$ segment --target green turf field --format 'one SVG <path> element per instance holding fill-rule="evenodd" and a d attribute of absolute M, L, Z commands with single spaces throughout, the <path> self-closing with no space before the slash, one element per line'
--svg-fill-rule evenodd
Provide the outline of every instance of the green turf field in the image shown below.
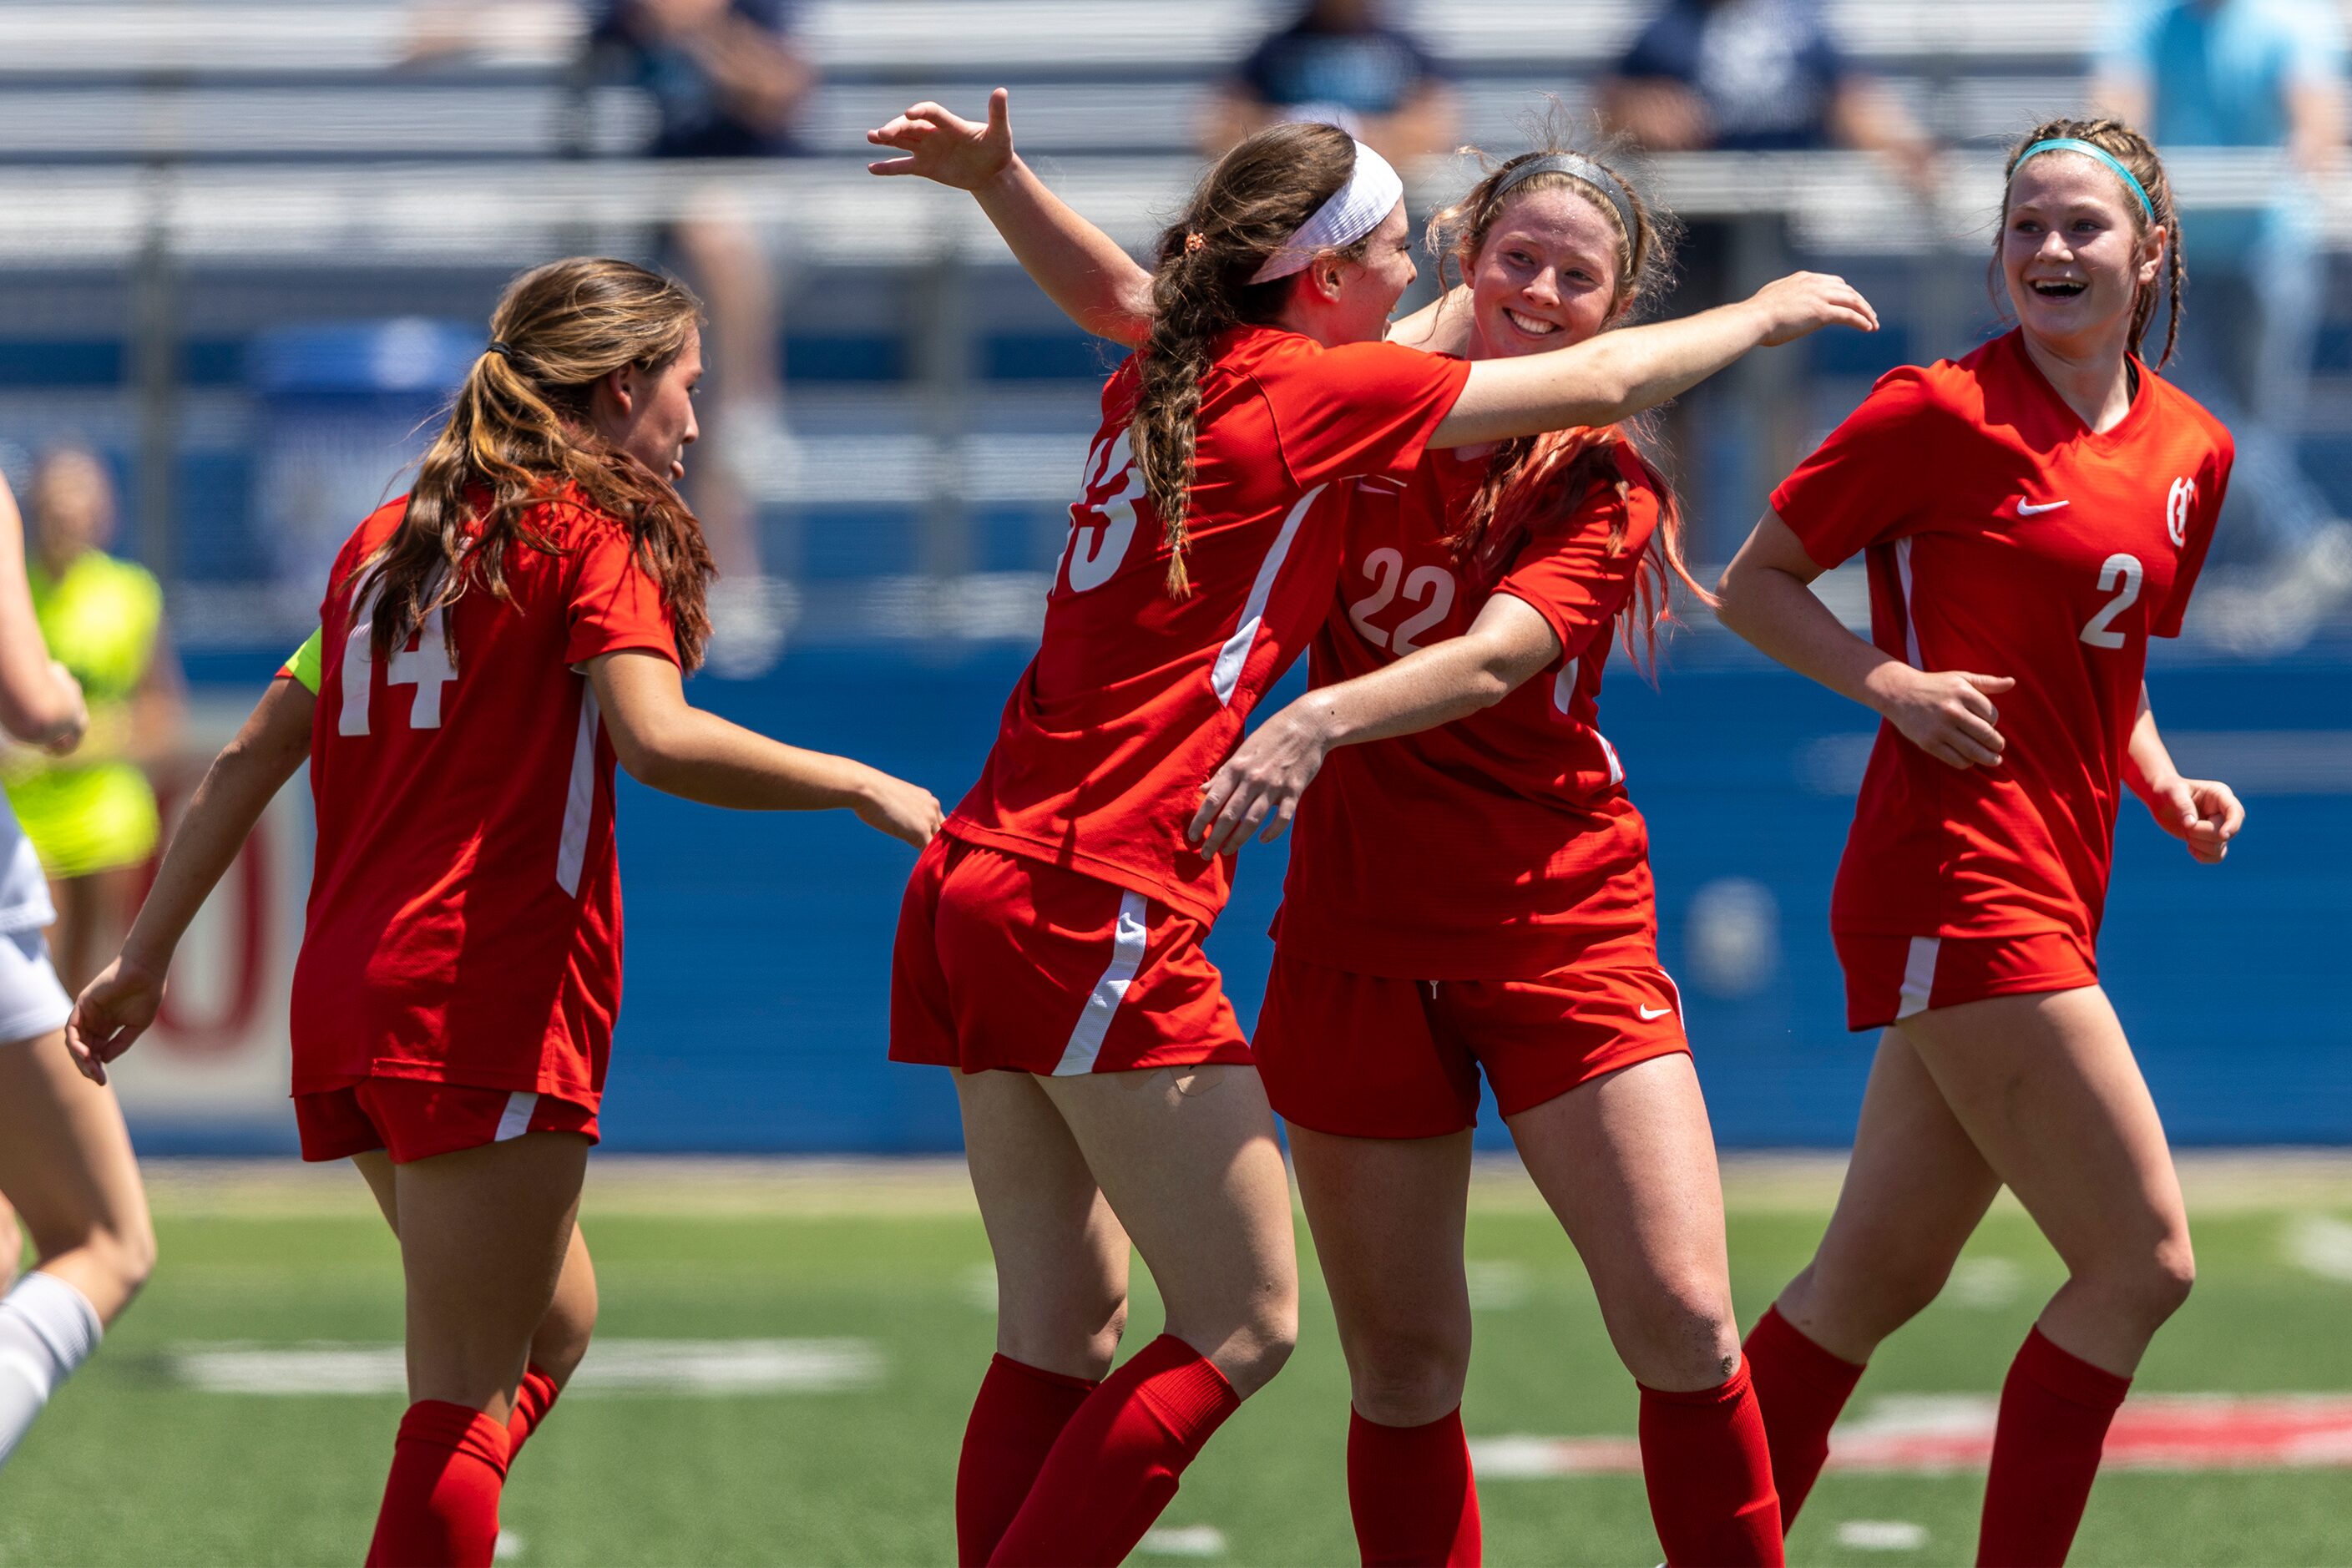
<path fill-rule="evenodd" d="M 601 1342 L 620 1342 L 607 1377 L 625 1382 L 650 1341 L 824 1341 L 781 1350 L 782 1376 L 819 1385 L 780 1392 L 575 1391 L 518 1463 L 505 1496 L 508 1556 L 517 1563 L 939 1563 L 952 1561 L 949 1488 L 965 1407 L 991 1347 L 983 1237 L 950 1172 L 833 1179 L 693 1172 L 599 1178 L 586 1222 L 603 1282 Z M 352 1563 L 364 1546 L 402 1397 L 386 1392 L 287 1397 L 192 1389 L 189 1352 L 397 1342 L 400 1291 L 394 1247 L 347 1171 L 324 1185 L 158 1181 L 163 1265 L 149 1292 L 53 1406 L 0 1481 L 0 1563 Z M 2318 1180 L 2191 1182 L 2202 1279 L 2144 1367 L 2137 1391 L 2229 1394 L 2352 1392 L 2352 1289 L 2344 1242 L 2352 1236 L 2352 1185 L 2340 1164 Z M 1511 1179 L 1484 1180 L 1470 1231 L 1480 1338 L 1465 1416 L 1474 1438 L 1632 1433 L 1634 1389 L 1611 1355 L 1577 1262 L 1556 1226 Z M 1302 1345 L 1282 1378 L 1233 1420 L 1186 1479 L 1150 1560 L 1317 1564 L 1353 1561 L 1342 1479 L 1346 1378 L 1310 1262 Z M 2352 1447 L 2337 1442 L 2332 1467 L 2108 1474 L 2100 1483 L 2074 1559 L 2080 1563 L 2352 1563 Z M 1945 1300 L 1885 1349 L 1857 1396 L 1856 1412 L 1890 1394 L 1990 1394 L 2059 1268 L 2021 1215 L 2005 1205 L 1989 1222 Z M 1970 1554 L 1981 1475 L 1832 1475 L 1822 1483 L 1791 1544 L 1798 1562 L 1958 1563 Z M 1659 1559 L 1637 1477 L 1486 1478 L 1482 1486 L 1489 1562 L 1645 1565 Z M 1808 1255 L 1825 1212 L 1826 1175 L 1733 1172 L 1732 1254 L 1743 1321 Z M 1158 1318 L 1141 1271 L 1129 1344 L 1149 1340 Z"/>

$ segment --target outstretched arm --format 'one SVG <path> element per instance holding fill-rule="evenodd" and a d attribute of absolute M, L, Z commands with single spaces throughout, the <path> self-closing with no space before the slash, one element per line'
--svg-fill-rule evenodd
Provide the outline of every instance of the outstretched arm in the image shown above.
<path fill-rule="evenodd" d="M 870 143 L 901 152 L 907 156 L 868 163 L 870 173 L 886 176 L 917 175 L 971 192 L 1025 270 L 1066 313 L 1087 331 L 1125 344 L 1139 343 L 1150 331 L 1151 274 L 1107 235 L 1055 195 L 1014 152 L 1009 124 L 1009 91 L 1001 88 L 992 92 L 986 125 L 965 121 L 934 102 L 919 103 L 866 136 Z"/>
<path fill-rule="evenodd" d="M 1581 344 L 1540 354 L 1475 363 L 1462 395 L 1427 444 L 1441 448 L 1474 445 L 1576 426 L 1610 425 L 1663 403 L 1727 367 L 1755 348 L 1788 343 L 1832 323 L 1875 331 L 1878 321 L 1868 301 L 1840 277 L 1799 272 L 1768 285 L 1750 299 L 1675 321 L 1602 333 Z"/>
<path fill-rule="evenodd" d="M 589 659 L 586 669 L 622 766 L 647 786 L 706 805 L 741 810 L 852 810 L 867 824 L 920 848 L 939 828 L 943 814 L 931 792 L 850 759 L 785 745 L 686 703 L 678 666 L 656 653 L 625 649 Z"/>
<path fill-rule="evenodd" d="M 1484 605 L 1467 631 L 1365 675 L 1310 691 L 1284 708 L 1249 736 L 1209 783 L 1187 835 L 1206 855 L 1236 850 L 1263 826 L 1262 842 L 1278 838 L 1295 816 L 1297 802 L 1333 749 L 1433 729 L 1494 705 L 1562 654 L 1560 638 L 1541 613 L 1516 595 L 1497 594 Z"/>
<path fill-rule="evenodd" d="M 271 800 L 308 756 L 317 699 L 297 678 L 276 679 L 232 742 L 216 757 L 192 797 L 117 958 L 82 991 L 67 1027 L 67 1045 L 79 1068 L 100 1084 L 106 1081 L 105 1065 L 126 1052 L 154 1021 L 173 953 L 207 897 L 231 865 Z"/>
<path fill-rule="evenodd" d="M 1964 672 L 1917 670 L 1853 634 L 1810 589 L 1821 570 L 1777 512 L 1768 511 L 1724 573 L 1717 612 L 1723 624 L 1777 661 L 1881 715 L 1915 744 L 1954 769 L 1998 765 L 2006 742 L 1996 728 L 2000 713 L 1991 698 L 2014 687 L 2014 679 Z"/>
<path fill-rule="evenodd" d="M 2185 779 L 2178 771 L 2156 725 L 2145 681 L 2140 689 L 2137 717 L 2126 746 L 2126 780 L 2161 828 L 2182 839 L 2194 858 L 2205 864 L 2220 864 L 2244 820 L 2246 811 L 2230 786 L 2218 781 Z"/>

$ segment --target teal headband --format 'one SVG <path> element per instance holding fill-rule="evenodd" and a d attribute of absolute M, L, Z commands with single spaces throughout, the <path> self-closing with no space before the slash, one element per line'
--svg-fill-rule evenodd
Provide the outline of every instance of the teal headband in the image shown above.
<path fill-rule="evenodd" d="M 2026 148 L 2011 169 L 2011 175 L 2028 161 L 2039 154 L 2056 152 L 2071 152 L 2085 154 L 2108 166 L 2136 197 L 2151 224 L 2157 221 L 2152 201 L 2140 182 L 2122 162 L 2106 150 L 2090 142 L 2075 138 L 2054 138 L 2036 142 Z"/>

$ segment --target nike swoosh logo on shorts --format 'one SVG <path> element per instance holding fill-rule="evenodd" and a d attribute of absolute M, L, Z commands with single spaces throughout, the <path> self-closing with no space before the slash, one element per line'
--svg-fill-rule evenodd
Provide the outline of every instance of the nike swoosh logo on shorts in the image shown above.
<path fill-rule="evenodd" d="M 2046 503 L 2032 503 L 2021 499 L 2017 504 L 2018 514 L 2021 517 L 2033 516 L 2067 507 L 2071 504 L 2070 500 L 2063 500 Z"/>
<path fill-rule="evenodd" d="M 1644 1021 L 1653 1020 L 1673 1012 L 1671 1005 L 1654 1008 L 1647 1006 L 1640 1006 L 1637 1011 Z"/>

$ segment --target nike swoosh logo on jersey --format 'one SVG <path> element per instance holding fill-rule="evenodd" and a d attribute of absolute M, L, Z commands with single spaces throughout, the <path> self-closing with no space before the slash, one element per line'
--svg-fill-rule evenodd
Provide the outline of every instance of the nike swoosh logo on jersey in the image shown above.
<path fill-rule="evenodd" d="M 2031 517 L 2071 506 L 2071 501 L 2063 500 L 2046 503 L 2032 503 L 2021 499 L 2016 506 L 2020 517 Z"/>
<path fill-rule="evenodd" d="M 1673 1011 L 1670 1005 L 1654 1008 L 1641 1005 L 1638 1010 L 1642 1018 L 1646 1021 L 1653 1020 L 1664 1016 Z"/>

